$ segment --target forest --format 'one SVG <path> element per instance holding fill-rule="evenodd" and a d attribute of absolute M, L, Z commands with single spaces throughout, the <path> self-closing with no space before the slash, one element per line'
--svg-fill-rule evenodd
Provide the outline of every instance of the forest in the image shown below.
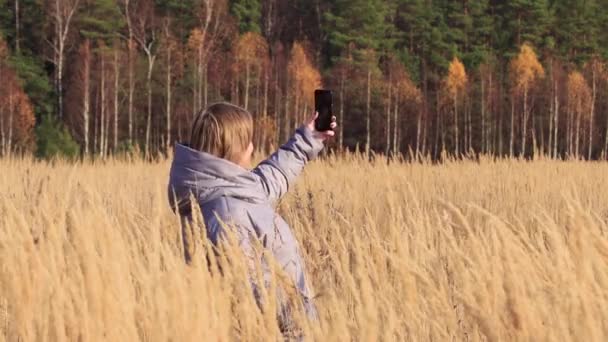
<path fill-rule="evenodd" d="M 119 153 L 134 152 L 147 156 L 169 153 L 174 142 L 187 141 L 192 116 L 212 102 L 229 101 L 250 110 L 255 119 L 254 145 L 262 152 L 281 144 L 314 109 L 313 91 L 320 87 L 332 89 L 339 128 L 332 148 L 436 160 L 449 156 L 464 158 L 482 155 L 531 158 L 539 156 L 596 160 L 608 157 L 608 1 L 601 0 L 385 0 L 0 0 L 0 155 L 81 156 L 105 158 Z"/>

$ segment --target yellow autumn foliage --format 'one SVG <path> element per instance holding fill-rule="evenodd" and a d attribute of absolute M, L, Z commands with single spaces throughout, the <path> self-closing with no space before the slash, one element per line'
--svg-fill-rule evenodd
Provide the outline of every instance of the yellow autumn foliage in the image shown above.
<path fill-rule="evenodd" d="M 463 63 L 455 56 L 449 66 L 447 78 L 445 79 L 446 89 L 450 95 L 451 99 L 457 96 L 465 89 L 467 82 L 467 76 L 465 68 Z"/>
<path fill-rule="evenodd" d="M 544 78 L 545 73 L 544 69 L 538 59 L 536 54 L 533 49 L 529 44 L 526 43 L 521 46 L 519 54 L 512 60 L 510 64 L 513 89 L 518 92 L 523 92 L 530 88 L 533 83 L 538 79 Z"/>

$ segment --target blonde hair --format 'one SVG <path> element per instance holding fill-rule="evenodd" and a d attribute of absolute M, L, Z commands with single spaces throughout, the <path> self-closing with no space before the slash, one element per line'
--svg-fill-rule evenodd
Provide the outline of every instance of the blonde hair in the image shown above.
<path fill-rule="evenodd" d="M 206 109 L 199 112 L 193 123 L 189 144 L 191 148 L 237 163 L 238 159 L 249 146 L 252 140 L 253 130 L 253 122 L 251 114 L 246 110 L 240 107 L 227 103 L 214 103 Z"/>

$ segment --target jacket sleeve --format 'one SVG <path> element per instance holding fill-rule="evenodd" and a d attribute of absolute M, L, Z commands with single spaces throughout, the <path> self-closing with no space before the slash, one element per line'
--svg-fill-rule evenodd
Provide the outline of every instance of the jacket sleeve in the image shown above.
<path fill-rule="evenodd" d="M 260 163 L 252 172 L 258 176 L 267 195 L 271 202 L 275 202 L 285 194 L 293 184 L 302 171 L 306 163 L 314 159 L 324 147 L 322 140 L 314 137 L 311 131 L 307 127 L 302 127 L 297 130 L 293 137 L 266 160 Z"/>

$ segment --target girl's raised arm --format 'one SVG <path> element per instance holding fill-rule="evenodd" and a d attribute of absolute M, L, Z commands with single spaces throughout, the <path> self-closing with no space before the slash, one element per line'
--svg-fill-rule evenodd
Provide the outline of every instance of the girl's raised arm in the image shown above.
<path fill-rule="evenodd" d="M 271 202 L 275 202 L 283 196 L 301 173 L 306 163 L 314 159 L 324 147 L 323 142 L 328 138 L 334 135 L 334 131 L 319 132 L 314 129 L 314 123 L 317 113 L 303 126 L 299 128 L 289 141 L 282 146 L 266 160 L 260 163 L 253 171 L 259 178 L 265 191 Z M 336 127 L 335 122 L 332 122 L 332 130 Z"/>

